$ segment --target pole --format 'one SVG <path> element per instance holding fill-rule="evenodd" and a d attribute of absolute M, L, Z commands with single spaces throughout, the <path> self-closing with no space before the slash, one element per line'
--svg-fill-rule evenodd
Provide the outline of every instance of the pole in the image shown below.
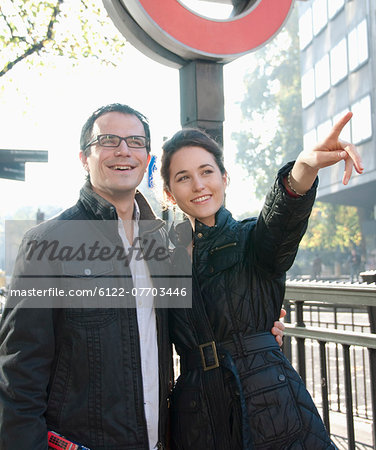
<path fill-rule="evenodd" d="M 223 64 L 207 61 L 195 60 L 189 62 L 180 69 L 180 78 L 181 124 L 183 128 L 191 127 L 205 130 L 223 148 L 224 97 L 223 80 Z"/>

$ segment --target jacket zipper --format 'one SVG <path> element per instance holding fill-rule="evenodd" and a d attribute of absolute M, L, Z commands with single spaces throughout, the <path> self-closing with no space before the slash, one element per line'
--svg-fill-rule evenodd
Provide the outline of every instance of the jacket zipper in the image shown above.
<path fill-rule="evenodd" d="M 212 254 L 217 251 L 230 247 L 232 247 L 237 246 L 237 242 L 231 242 L 233 243 L 229 243 L 222 246 L 216 247 L 213 249 L 211 249 L 209 253 Z"/>

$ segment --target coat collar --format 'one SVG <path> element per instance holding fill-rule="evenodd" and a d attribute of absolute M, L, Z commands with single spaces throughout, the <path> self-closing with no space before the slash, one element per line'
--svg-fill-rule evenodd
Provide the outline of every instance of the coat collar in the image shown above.
<path fill-rule="evenodd" d="M 196 219 L 195 224 L 195 229 L 194 234 L 195 238 L 209 238 L 211 239 L 222 233 L 223 229 L 232 218 L 231 213 L 222 205 L 215 215 L 215 225 L 211 227 L 208 226 Z"/>
<path fill-rule="evenodd" d="M 185 247 L 192 241 L 192 232 L 195 239 L 210 238 L 214 238 L 221 233 L 228 222 L 232 220 L 232 214 L 223 206 L 220 207 L 215 216 L 215 224 L 212 228 L 206 225 L 196 219 L 195 224 L 195 229 L 194 233 L 188 219 L 181 222 L 174 227 L 171 227 L 169 235 L 170 239 L 175 246 L 182 245 Z"/>
<path fill-rule="evenodd" d="M 87 181 L 80 191 L 80 201 L 89 214 L 90 218 L 94 220 L 117 220 L 118 218 L 115 206 L 93 191 L 91 183 Z M 145 223 L 147 223 L 146 227 L 140 227 L 146 229 L 143 231 L 153 231 L 157 225 L 158 228 L 164 225 L 164 221 L 158 218 L 157 217 L 146 199 L 141 192 L 136 191 L 135 197 L 139 210 L 139 219 Z"/>

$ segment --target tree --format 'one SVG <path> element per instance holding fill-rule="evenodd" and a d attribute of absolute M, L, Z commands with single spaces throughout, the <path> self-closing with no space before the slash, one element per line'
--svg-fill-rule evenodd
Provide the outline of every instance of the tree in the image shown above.
<path fill-rule="evenodd" d="M 320 251 L 329 249 L 344 252 L 355 246 L 360 246 L 362 239 L 361 229 L 359 219 L 357 208 L 348 206 L 331 204 L 328 203 L 316 202 L 311 215 L 309 225 L 306 233 L 300 245 L 301 249 L 319 250 Z"/>
<path fill-rule="evenodd" d="M 255 182 L 255 193 L 257 198 L 262 198 L 274 179 L 277 170 L 283 161 L 295 159 L 302 147 L 302 133 L 301 100 L 298 31 L 297 11 L 294 10 L 284 29 L 266 46 L 255 52 L 255 70 L 247 75 L 245 81 L 247 88 L 246 94 L 241 104 L 242 113 L 247 125 L 246 129 L 240 132 L 235 132 L 231 135 L 237 143 L 237 161 L 244 167 Z"/>
<path fill-rule="evenodd" d="M 273 182 L 277 171 L 283 162 L 294 160 L 302 148 L 303 144 L 300 75 L 300 62 L 297 11 L 294 10 L 285 27 L 275 39 L 255 53 L 255 69 L 245 76 L 246 94 L 240 105 L 247 129 L 231 134 L 237 144 L 237 160 L 247 171 L 250 177 L 254 180 L 256 197 L 263 198 L 269 187 Z M 297 259 L 298 264 L 307 268 L 311 263 L 314 254 L 320 253 L 324 263 L 335 265 L 340 254 L 345 254 L 351 247 L 360 245 L 362 240 L 361 228 L 357 208 L 327 203 L 317 202 L 312 212 L 307 232 L 301 244 Z"/>
<path fill-rule="evenodd" d="M 18 64 L 24 61 L 32 64 L 36 61 L 43 65 L 43 56 L 47 54 L 68 57 L 76 60 L 82 57 L 92 56 L 108 64 L 114 64 L 121 58 L 125 40 L 116 30 L 112 22 L 108 17 L 100 0 L 58 0 L 41 2 L 30 0 L 1 0 L 0 11 L 0 77 L 5 75 Z"/>
<path fill-rule="evenodd" d="M 362 235 L 358 208 L 348 206 L 332 204 L 328 203 L 316 202 L 312 211 L 307 231 L 301 242 L 296 260 L 297 264 L 302 268 L 302 273 L 310 274 L 311 272 L 315 258 L 319 257 L 322 263 L 327 267 L 331 267 L 337 277 L 343 273 L 348 273 L 348 268 L 347 263 L 350 250 L 354 248 L 361 250 L 362 246 Z"/>

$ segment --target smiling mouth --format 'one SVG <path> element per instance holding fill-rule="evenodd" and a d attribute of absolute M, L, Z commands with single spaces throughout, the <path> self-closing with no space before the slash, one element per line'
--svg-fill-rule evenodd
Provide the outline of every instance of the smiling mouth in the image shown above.
<path fill-rule="evenodd" d="M 210 199 L 211 197 L 211 195 L 205 195 L 200 197 L 199 197 L 192 200 L 191 201 L 191 202 L 196 203 L 201 203 L 206 201 Z"/>
<path fill-rule="evenodd" d="M 115 165 L 110 167 L 111 170 L 124 171 L 132 170 L 134 167 L 127 165 Z"/>

